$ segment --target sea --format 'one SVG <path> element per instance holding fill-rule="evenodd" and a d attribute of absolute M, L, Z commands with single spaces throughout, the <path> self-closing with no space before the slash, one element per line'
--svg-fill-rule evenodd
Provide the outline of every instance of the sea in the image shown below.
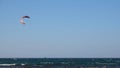
<path fill-rule="evenodd" d="M 0 68 L 120 68 L 120 58 L 0 58 Z"/>

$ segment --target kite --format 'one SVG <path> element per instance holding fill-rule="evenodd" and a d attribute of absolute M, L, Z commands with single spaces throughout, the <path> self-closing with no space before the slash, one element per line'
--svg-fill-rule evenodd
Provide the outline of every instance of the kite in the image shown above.
<path fill-rule="evenodd" d="M 22 24 L 25 24 L 24 19 L 25 18 L 31 18 L 28 16 L 22 16 L 20 20 L 21 25 Z"/>

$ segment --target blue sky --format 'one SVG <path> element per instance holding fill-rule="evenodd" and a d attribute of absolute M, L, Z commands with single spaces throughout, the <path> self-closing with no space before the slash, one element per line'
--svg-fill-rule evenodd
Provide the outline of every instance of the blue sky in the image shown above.
<path fill-rule="evenodd" d="M 54 57 L 59 58 L 63 57 L 66 58 L 90 58 L 99 57 L 97 58 L 106 57 L 112 57 L 117 58 L 115 57 L 120 57 L 120 5 L 120 0 L 0 0 L 0 56 L 1 58 L 14 57 L 12 58 L 19 57 L 27 57 L 41 58 L 45 57 L 54 58 Z M 23 25 L 19 23 L 20 16 L 28 15 L 32 18 L 29 19 L 25 19 L 26 25 Z"/>

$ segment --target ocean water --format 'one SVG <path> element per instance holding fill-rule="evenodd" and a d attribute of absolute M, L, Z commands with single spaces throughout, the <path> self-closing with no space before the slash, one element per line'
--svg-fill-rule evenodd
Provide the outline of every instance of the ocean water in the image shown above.
<path fill-rule="evenodd" d="M 120 58 L 0 58 L 0 68 L 120 68 Z"/>

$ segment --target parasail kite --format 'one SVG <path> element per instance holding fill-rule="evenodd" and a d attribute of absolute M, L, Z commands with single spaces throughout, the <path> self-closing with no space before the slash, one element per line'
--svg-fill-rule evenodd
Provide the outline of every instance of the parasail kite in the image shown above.
<path fill-rule="evenodd" d="M 24 19 L 25 18 L 31 18 L 28 16 L 22 16 L 20 20 L 21 25 L 22 24 L 25 24 Z"/>

